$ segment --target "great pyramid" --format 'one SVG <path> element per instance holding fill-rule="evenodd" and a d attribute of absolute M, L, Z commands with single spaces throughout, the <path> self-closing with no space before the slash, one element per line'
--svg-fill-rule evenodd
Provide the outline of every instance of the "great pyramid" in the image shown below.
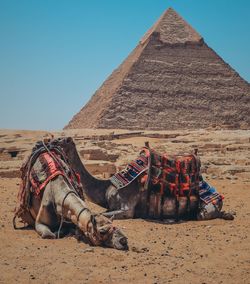
<path fill-rule="evenodd" d="M 149 31 L 145 35 L 133 51 L 116 70 L 112 73 L 84 107 L 73 118 L 65 128 L 102 128 L 125 129 L 156 129 L 160 130 L 206 128 L 210 126 L 218 126 L 234 128 L 242 127 L 250 129 L 250 84 L 243 79 L 208 46 L 200 35 L 171 8 L 166 11 Z"/>

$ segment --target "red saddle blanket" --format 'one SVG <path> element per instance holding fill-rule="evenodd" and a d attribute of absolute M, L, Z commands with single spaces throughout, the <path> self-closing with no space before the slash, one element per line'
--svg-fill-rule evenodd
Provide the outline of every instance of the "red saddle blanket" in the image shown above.
<path fill-rule="evenodd" d="M 45 152 L 40 155 L 37 159 L 32 168 L 29 175 L 30 182 L 32 186 L 32 191 L 37 195 L 39 195 L 44 188 L 45 188 L 49 181 L 56 177 L 56 176 L 61 175 L 65 176 L 64 172 L 63 171 L 62 166 L 59 166 L 58 162 L 47 152 Z M 58 160 L 59 158 L 53 151 L 52 153 Z M 63 163 L 62 159 L 59 163 Z"/>
<path fill-rule="evenodd" d="M 31 204 L 31 195 L 41 196 L 47 184 L 53 179 L 59 175 L 65 176 L 64 177 L 76 191 L 80 198 L 84 199 L 83 194 L 82 186 L 80 181 L 80 177 L 69 164 L 66 156 L 62 148 L 58 146 L 53 144 L 53 140 L 50 142 L 48 142 L 46 147 L 43 145 L 46 145 L 39 140 L 33 149 L 31 154 L 23 164 L 21 168 L 21 179 L 22 181 L 18 193 L 17 201 L 17 205 L 15 209 L 15 213 L 13 223 L 15 228 L 15 221 L 16 217 L 21 218 L 21 221 L 30 225 L 34 225 L 34 221 L 31 216 L 29 209 Z"/>
<path fill-rule="evenodd" d="M 161 155 L 157 154 L 153 149 L 143 148 L 141 153 L 145 155 L 150 158 L 150 172 L 148 172 L 148 178 L 150 179 L 151 189 L 153 191 L 158 192 L 162 195 L 171 196 L 189 196 L 194 195 L 198 196 L 199 192 L 199 187 L 200 167 L 200 159 L 196 155 L 192 154 L 183 154 L 171 155 L 165 154 Z M 147 181 L 145 178 L 143 180 Z"/>

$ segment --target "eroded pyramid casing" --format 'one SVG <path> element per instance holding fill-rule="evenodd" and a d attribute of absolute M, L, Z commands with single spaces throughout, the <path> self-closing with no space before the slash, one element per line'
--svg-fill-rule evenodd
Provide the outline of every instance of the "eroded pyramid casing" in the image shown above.
<path fill-rule="evenodd" d="M 217 125 L 235 128 L 242 126 L 250 128 L 250 85 L 244 80 L 209 47 L 204 42 L 201 36 L 172 9 L 168 9 L 155 24 L 145 35 L 134 50 L 119 67 L 110 76 L 96 92 L 91 99 L 73 118 L 65 128 L 81 128 L 144 129 L 157 129 L 161 130 L 185 128 L 194 129 Z"/>

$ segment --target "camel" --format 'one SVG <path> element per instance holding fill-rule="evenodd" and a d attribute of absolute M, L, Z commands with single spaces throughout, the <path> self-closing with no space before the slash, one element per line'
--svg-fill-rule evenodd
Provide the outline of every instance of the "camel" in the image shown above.
<path fill-rule="evenodd" d="M 100 214 L 93 214 L 88 207 L 86 203 L 74 187 L 73 183 L 65 176 L 60 174 L 51 179 L 47 184 L 43 190 L 43 194 L 41 198 L 34 193 L 34 191 L 29 189 L 30 195 L 30 203 L 28 211 L 23 209 L 15 214 L 13 222 L 15 228 L 15 217 L 21 217 L 25 222 L 34 227 L 37 233 L 44 239 L 54 239 L 67 229 L 67 224 L 78 230 L 82 237 L 88 240 L 90 244 L 95 246 L 99 245 L 117 249 L 120 250 L 128 250 L 127 239 L 123 233 L 112 225 L 112 220 Z M 44 143 L 45 150 L 52 155 L 51 157 L 58 160 L 58 156 L 55 156 Z M 28 186 L 32 187 L 32 183 L 30 181 L 30 175 L 28 175 Z M 34 162 L 31 168 L 36 166 L 36 162 Z"/>
<path fill-rule="evenodd" d="M 148 218 L 146 206 L 147 198 L 147 191 L 143 190 L 141 182 L 138 178 L 124 188 L 118 189 L 113 185 L 109 179 L 99 179 L 91 175 L 84 166 L 80 158 L 74 142 L 71 137 L 57 139 L 59 144 L 67 154 L 71 167 L 75 169 L 80 175 L 85 195 L 94 203 L 100 205 L 108 210 L 102 214 L 108 217 L 112 216 L 116 219 L 144 218 Z M 176 215 L 193 219 L 202 220 L 206 220 L 220 218 L 227 220 L 233 220 L 234 218 L 232 214 L 221 211 L 222 207 L 222 200 L 215 205 L 202 203 L 196 198 L 193 197 L 189 205 L 189 212 L 187 212 L 187 199 L 183 198 L 179 200 L 178 208 L 176 208 L 175 199 L 167 198 L 165 203 L 167 212 L 169 213 L 166 219 L 170 219 L 171 223 L 175 219 Z"/>

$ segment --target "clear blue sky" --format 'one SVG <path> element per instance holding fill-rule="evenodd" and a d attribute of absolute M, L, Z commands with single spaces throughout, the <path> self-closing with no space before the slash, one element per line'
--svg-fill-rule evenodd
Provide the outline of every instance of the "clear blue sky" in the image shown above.
<path fill-rule="evenodd" d="M 250 83 L 250 0 L 80 0 L 0 0 L 0 128 L 27 129 L 43 129 L 54 130 L 63 128 L 76 112 L 80 110 L 111 72 L 120 64 L 136 45 L 142 36 L 168 7 L 172 7 L 203 36 L 207 44 L 211 47 L 246 80 Z"/>

